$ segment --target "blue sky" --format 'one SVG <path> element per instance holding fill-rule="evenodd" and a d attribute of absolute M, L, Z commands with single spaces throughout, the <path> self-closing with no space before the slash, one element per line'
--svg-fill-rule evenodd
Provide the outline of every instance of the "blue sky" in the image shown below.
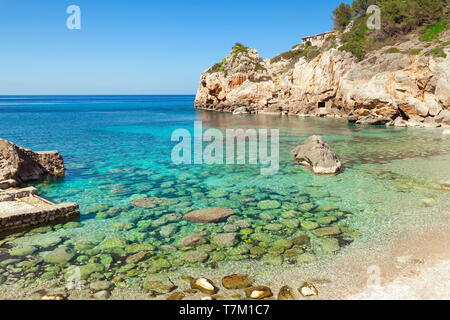
<path fill-rule="evenodd" d="M 270 58 L 281 52 L 288 50 L 304 36 L 327 31 L 332 28 L 331 11 L 339 4 L 338 0 L 295 1 L 279 0 L 266 1 L 262 0 L 218 1 L 214 0 L 152 1 L 60 0 L 0 0 L 0 94 L 195 94 L 200 74 L 206 69 L 226 56 L 235 42 L 240 42 L 259 51 L 262 58 Z M 74 4 L 81 8 L 81 30 L 70 30 L 66 28 L 67 7 Z"/>

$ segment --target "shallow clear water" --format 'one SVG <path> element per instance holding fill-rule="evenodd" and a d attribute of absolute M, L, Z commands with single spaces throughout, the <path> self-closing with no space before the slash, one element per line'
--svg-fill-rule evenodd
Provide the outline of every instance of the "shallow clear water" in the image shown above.
<path fill-rule="evenodd" d="M 305 119 L 271 116 L 236 116 L 193 109 L 194 96 L 76 96 L 72 97 L 0 97 L 0 137 L 34 150 L 59 150 L 64 157 L 67 171 L 64 179 L 50 179 L 34 185 L 42 196 L 54 202 L 78 202 L 81 210 L 80 224 L 55 225 L 0 238 L 0 282 L 32 284 L 36 278 L 42 281 L 61 279 L 69 266 L 86 266 L 81 276 L 89 281 L 106 278 L 118 283 L 122 281 L 139 281 L 150 272 L 173 271 L 185 266 L 220 268 L 227 261 L 254 261 L 277 266 L 296 265 L 334 254 L 358 241 L 373 230 L 380 230 L 391 215 L 414 208 L 424 212 L 440 205 L 444 211 L 449 206 L 438 202 L 439 196 L 448 194 L 450 182 L 450 139 L 439 129 L 409 129 L 349 125 L 345 120 L 323 119 Z M 170 152 L 176 143 L 169 141 L 173 130 L 180 128 L 192 129 L 195 120 L 202 120 L 204 128 L 252 128 L 256 129 L 275 128 L 280 130 L 280 169 L 278 175 L 262 176 L 258 165 L 173 165 Z M 321 134 L 344 163 L 344 172 L 336 176 L 316 176 L 293 161 L 289 151 L 312 134 Z M 214 207 L 234 209 L 235 215 L 226 222 L 201 224 L 181 220 L 182 215 L 194 210 Z M 49 263 L 44 256 L 65 245 L 72 259 L 59 264 Z M 129 203 L 134 200 L 148 197 L 164 199 L 150 208 L 139 208 Z M 180 247 L 180 240 L 191 234 L 202 236 L 205 240 L 196 246 Z M 218 244 L 214 237 L 223 232 L 236 234 L 233 244 Z M 336 234 L 321 236 L 312 230 L 327 226 L 338 227 Z M 11 256 L 14 250 L 26 245 L 35 246 L 33 252 L 23 256 Z M 304 244 L 290 240 L 305 234 L 310 241 Z M 144 252 L 141 259 L 129 257 Z M 426 162 L 437 158 L 441 162 Z"/>

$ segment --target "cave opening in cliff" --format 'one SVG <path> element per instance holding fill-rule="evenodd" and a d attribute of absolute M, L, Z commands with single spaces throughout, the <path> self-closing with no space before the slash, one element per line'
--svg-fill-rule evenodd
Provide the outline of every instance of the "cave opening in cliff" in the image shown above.
<path fill-rule="evenodd" d="M 326 106 L 325 102 L 318 102 L 318 108 L 325 108 Z"/>

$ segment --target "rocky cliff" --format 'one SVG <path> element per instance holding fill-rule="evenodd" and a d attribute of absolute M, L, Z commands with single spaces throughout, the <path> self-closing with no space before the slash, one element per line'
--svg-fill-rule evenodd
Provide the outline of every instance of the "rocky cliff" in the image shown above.
<path fill-rule="evenodd" d="M 37 180 L 48 174 L 57 176 L 64 175 L 65 171 L 63 159 L 61 155 L 56 151 L 48 151 L 36 152 L 16 145 L 6 140 L 0 138 L 0 181 L 9 180 L 14 180 L 20 183 Z"/>
<path fill-rule="evenodd" d="M 412 34 L 407 41 L 371 52 L 361 62 L 349 52 L 339 50 L 340 39 L 332 34 L 319 46 L 312 46 L 310 42 L 298 45 L 274 58 L 262 60 L 256 50 L 237 44 L 228 56 L 202 74 L 195 101 L 195 108 L 238 113 L 258 113 L 306 116 L 343 117 L 359 124 L 381 124 L 401 126 L 433 127 L 450 126 L 450 32 L 446 31 L 441 36 L 441 41 L 430 44 L 421 42 Z"/>

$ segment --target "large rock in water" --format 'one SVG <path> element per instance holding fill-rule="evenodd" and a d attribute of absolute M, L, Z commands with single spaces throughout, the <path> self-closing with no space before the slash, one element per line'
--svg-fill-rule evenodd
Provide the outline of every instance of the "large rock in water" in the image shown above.
<path fill-rule="evenodd" d="M 292 150 L 292 154 L 297 161 L 301 164 L 310 167 L 314 173 L 319 174 L 333 174 L 339 172 L 341 168 L 341 163 L 339 159 L 336 154 L 332 151 L 329 145 L 325 142 L 321 136 L 314 135 L 307 139 L 305 143 L 296 147 Z"/>
<path fill-rule="evenodd" d="M 197 210 L 190 212 L 183 217 L 183 219 L 191 222 L 208 223 L 219 222 L 224 220 L 230 216 L 234 214 L 234 211 L 230 209 L 220 208 L 211 208 L 209 209 Z"/>
<path fill-rule="evenodd" d="M 0 181 L 11 179 L 21 182 L 25 182 L 38 180 L 48 174 L 57 176 L 64 175 L 65 171 L 63 159 L 58 151 L 48 151 L 36 152 L 16 145 L 6 140 L 0 138 Z"/>

